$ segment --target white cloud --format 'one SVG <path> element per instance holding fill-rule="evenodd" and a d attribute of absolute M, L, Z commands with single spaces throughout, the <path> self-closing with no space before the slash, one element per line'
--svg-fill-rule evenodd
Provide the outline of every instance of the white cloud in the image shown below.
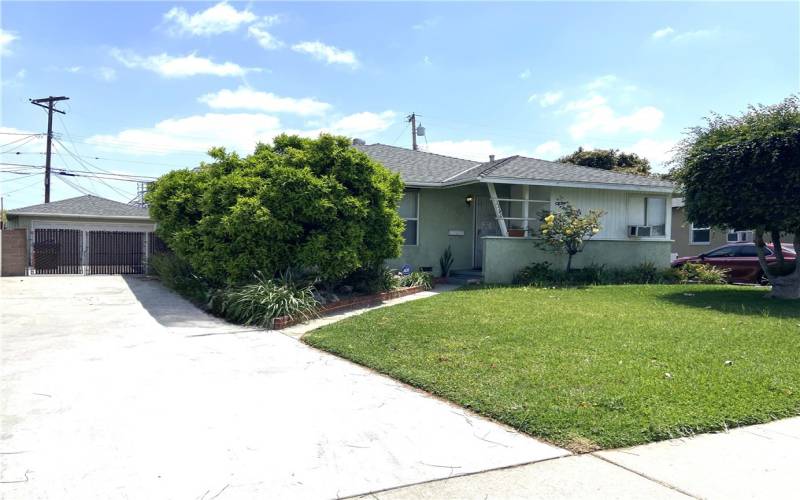
<path fill-rule="evenodd" d="M 269 92 L 258 91 L 245 87 L 240 87 L 235 90 L 225 89 L 201 96 L 198 100 L 206 104 L 213 109 L 236 109 L 255 110 L 273 113 L 290 113 L 303 116 L 324 114 L 331 108 L 330 104 L 310 98 L 301 98 L 281 97 Z"/>
<path fill-rule="evenodd" d="M 519 74 L 519 78 L 525 80 L 529 79 L 531 77 L 532 73 L 530 69 L 526 69 Z"/>
<path fill-rule="evenodd" d="M 99 148 L 132 155 L 152 154 L 163 155 L 184 152 L 202 153 L 215 146 L 222 146 L 242 154 L 250 154 L 258 142 L 268 143 L 277 135 L 282 133 L 295 134 L 305 137 L 315 137 L 323 132 L 362 137 L 368 137 L 389 127 L 396 115 L 392 110 L 380 113 L 362 112 L 343 117 L 326 126 L 303 129 L 293 129 L 284 127 L 276 116 L 259 113 L 209 113 L 160 121 L 152 127 L 127 129 L 115 134 L 94 135 L 86 141 Z"/>
<path fill-rule="evenodd" d="M 339 49 L 333 46 L 327 45 L 318 41 L 311 42 L 307 41 L 293 45 L 292 50 L 310 55 L 314 58 L 325 62 L 328 64 L 344 64 L 355 68 L 359 66 L 359 62 L 353 51 Z"/>
<path fill-rule="evenodd" d="M 477 140 L 445 141 L 437 141 L 429 143 L 424 149 L 429 152 L 480 162 L 489 162 L 489 155 L 495 155 L 496 159 L 499 159 L 515 155 L 532 155 L 517 148 L 494 144 L 492 140 L 478 139 Z"/>
<path fill-rule="evenodd" d="M 12 42 L 20 38 L 14 33 L 0 28 L 0 55 L 7 55 L 11 53 L 10 46 Z"/>
<path fill-rule="evenodd" d="M 435 27 L 439 24 L 440 18 L 428 18 L 418 23 L 413 25 L 412 28 L 414 30 L 420 31 Z"/>
<path fill-rule="evenodd" d="M 657 140 L 646 138 L 640 140 L 628 147 L 622 149 L 627 152 L 635 153 L 648 159 L 651 163 L 654 170 L 659 171 L 666 171 L 666 162 L 670 160 L 674 154 L 673 150 L 677 144 L 677 140 Z"/>
<path fill-rule="evenodd" d="M 618 81 L 618 77 L 612 74 L 608 74 L 596 78 L 584 86 L 589 90 L 597 90 L 602 88 L 606 88 Z"/>
<path fill-rule="evenodd" d="M 105 67 L 106 66 L 98 68 L 95 72 L 95 77 L 102 81 L 109 82 L 116 80 L 117 75 L 115 68 Z"/>
<path fill-rule="evenodd" d="M 333 133 L 351 136 L 362 136 L 385 130 L 394 122 L 397 115 L 394 111 L 388 110 L 380 113 L 366 112 L 355 113 L 337 120 L 326 129 Z"/>
<path fill-rule="evenodd" d="M 427 66 L 432 66 L 433 64 L 429 56 L 425 55 L 423 58 L 423 64 Z"/>
<path fill-rule="evenodd" d="M 246 9 L 240 11 L 223 1 L 203 11 L 190 15 L 183 7 L 174 7 L 164 15 L 164 20 L 170 24 L 169 31 L 174 34 L 187 34 L 197 36 L 209 36 L 237 30 L 242 25 L 254 22 L 258 16 Z"/>
<path fill-rule="evenodd" d="M 668 40 L 672 43 L 678 44 L 711 39 L 718 37 L 720 33 L 719 27 L 695 30 L 695 31 L 678 32 L 671 27 L 666 27 L 656 31 L 651 34 L 651 38 L 655 40 Z"/>
<path fill-rule="evenodd" d="M 562 110 L 576 113 L 575 120 L 569 129 L 571 136 L 575 139 L 582 139 L 590 133 L 614 134 L 620 132 L 632 132 L 637 133 L 654 131 L 661 125 L 663 118 L 663 112 L 657 108 L 650 106 L 641 107 L 626 115 L 620 115 L 609 105 L 606 99 L 601 96 L 592 96 L 586 99 L 573 101 L 566 104 Z"/>
<path fill-rule="evenodd" d="M 263 26 L 253 25 L 248 28 L 248 34 L 257 41 L 260 46 L 266 50 L 274 50 L 283 46 L 283 42 L 277 39 L 270 33 L 263 28 Z"/>
<path fill-rule="evenodd" d="M 559 141 L 554 140 L 550 140 L 539 145 L 534 149 L 534 154 L 539 158 L 552 160 L 559 156 L 562 150 L 562 147 Z"/>
<path fill-rule="evenodd" d="M 561 91 L 550 91 L 543 94 L 532 94 L 528 100 L 530 102 L 538 102 L 541 107 L 548 107 L 553 105 L 560 101 L 563 97 L 564 93 Z"/>
<path fill-rule="evenodd" d="M 128 129 L 113 135 L 96 135 L 89 138 L 87 142 L 96 146 L 130 154 L 167 154 L 178 151 L 192 151 L 203 152 L 214 146 L 224 146 L 243 153 L 252 152 L 257 142 L 267 142 L 280 132 L 281 124 L 277 117 L 261 114 L 236 113 L 230 114 L 208 113 L 207 114 L 164 120 L 149 128 Z"/>
<path fill-rule="evenodd" d="M 719 28 L 714 28 L 710 29 L 704 29 L 676 34 L 672 39 L 672 42 L 677 43 L 689 43 L 695 41 L 712 39 L 717 37 L 720 33 Z"/>
<path fill-rule="evenodd" d="M 656 31 L 651 34 L 651 38 L 656 39 L 660 39 L 672 34 L 675 30 L 673 28 L 669 27 L 665 27 Z"/>
<path fill-rule="evenodd" d="M 249 72 L 259 70 L 251 68 L 244 68 L 232 62 L 216 63 L 209 58 L 199 57 L 194 53 L 183 56 L 172 56 L 165 53 L 151 56 L 141 56 L 129 51 L 122 51 L 118 49 L 111 49 L 111 55 L 126 67 L 149 70 L 168 78 L 176 78 L 200 75 L 231 76 L 243 76 Z"/>
<path fill-rule="evenodd" d="M 65 68 L 65 72 L 66 71 L 70 73 L 77 73 L 81 71 L 83 67 L 79 66 L 72 66 L 70 67 Z"/>

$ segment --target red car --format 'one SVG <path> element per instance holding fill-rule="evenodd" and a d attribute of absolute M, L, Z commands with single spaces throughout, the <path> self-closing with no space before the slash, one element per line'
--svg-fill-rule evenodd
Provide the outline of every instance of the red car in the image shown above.
<path fill-rule="evenodd" d="M 758 261 L 755 243 L 736 243 L 726 245 L 696 256 L 678 258 L 672 262 L 672 267 L 681 267 L 685 262 L 703 263 L 730 270 L 729 275 L 729 281 L 734 282 L 763 283 L 763 272 Z M 797 258 L 792 246 L 782 245 L 784 258 L 788 262 L 792 262 Z M 772 243 L 767 245 L 765 251 L 768 264 L 774 263 L 776 259 Z"/>

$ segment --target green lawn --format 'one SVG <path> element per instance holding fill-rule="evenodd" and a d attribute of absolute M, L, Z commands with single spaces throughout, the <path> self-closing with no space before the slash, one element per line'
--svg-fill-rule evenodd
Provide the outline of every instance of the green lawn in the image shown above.
<path fill-rule="evenodd" d="M 624 446 L 800 415 L 800 303 L 765 299 L 763 288 L 723 286 L 635 285 L 560 289 L 512 288 L 471 288 L 369 312 L 317 330 L 304 338 L 306 342 L 382 372 L 494 418 L 530 434 L 577 451 Z"/>

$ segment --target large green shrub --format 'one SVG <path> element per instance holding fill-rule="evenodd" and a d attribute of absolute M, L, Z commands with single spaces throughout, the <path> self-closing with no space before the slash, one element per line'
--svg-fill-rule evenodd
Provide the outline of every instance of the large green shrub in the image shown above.
<path fill-rule="evenodd" d="M 349 139 L 322 134 L 317 140 L 284 135 L 275 138 L 273 145 L 259 144 L 253 154 L 244 158 L 217 148 L 209 152 L 214 162 L 201 164 L 198 169 L 173 171 L 159 178 L 151 187 L 147 195 L 151 215 L 158 223 L 157 232 L 173 251 L 199 273 L 218 285 L 241 283 L 259 271 L 272 278 L 283 270 L 291 268 L 310 270 L 327 282 L 336 281 L 359 268 L 371 266 L 400 254 L 403 223 L 397 213 L 397 205 L 402 195 L 403 185 L 399 177 L 351 146 Z"/>
<path fill-rule="evenodd" d="M 161 253 L 150 256 L 149 263 L 151 272 L 157 276 L 165 286 L 174 290 L 184 297 L 198 305 L 205 306 L 212 293 L 212 289 L 205 280 L 196 274 L 188 263 L 179 257 L 171 253 Z"/>

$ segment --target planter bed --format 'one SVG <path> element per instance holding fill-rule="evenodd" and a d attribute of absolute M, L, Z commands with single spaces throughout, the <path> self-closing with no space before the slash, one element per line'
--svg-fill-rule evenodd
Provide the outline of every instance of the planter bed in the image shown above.
<path fill-rule="evenodd" d="M 345 310 L 377 305 L 388 300 L 395 299 L 427 290 L 424 286 L 414 286 L 370 295 L 351 297 L 327 304 L 319 308 L 317 312 L 319 316 L 324 316 L 333 313 Z M 293 318 L 289 316 L 282 316 L 274 319 L 272 329 L 279 330 L 303 322 L 303 318 Z"/>

